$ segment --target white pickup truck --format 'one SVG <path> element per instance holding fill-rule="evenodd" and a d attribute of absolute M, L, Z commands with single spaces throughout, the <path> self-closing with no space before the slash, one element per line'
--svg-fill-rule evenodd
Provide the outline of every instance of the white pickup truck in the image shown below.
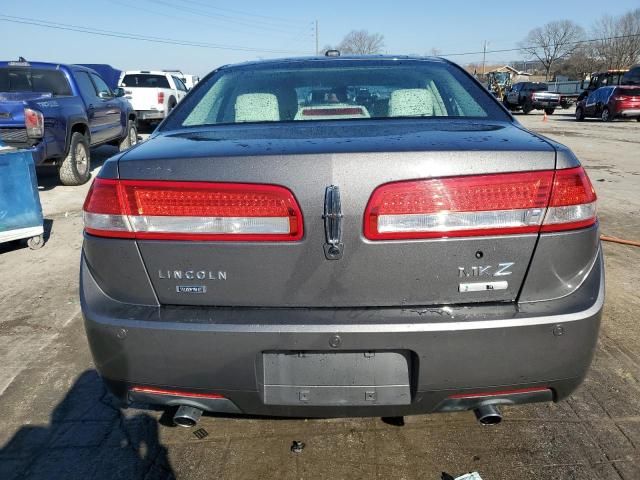
<path fill-rule="evenodd" d="M 187 88 L 182 81 L 174 74 L 168 72 L 136 70 L 123 72 L 121 76 L 119 84 L 125 91 L 125 96 L 132 105 L 137 114 L 138 123 L 162 120 L 176 106 L 187 93 Z"/>

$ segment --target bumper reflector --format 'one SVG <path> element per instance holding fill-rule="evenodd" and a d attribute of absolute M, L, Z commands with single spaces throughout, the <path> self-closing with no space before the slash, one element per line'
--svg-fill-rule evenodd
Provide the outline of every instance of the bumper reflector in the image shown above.
<path fill-rule="evenodd" d="M 485 392 L 475 392 L 456 394 L 450 396 L 447 398 L 454 399 L 460 399 L 475 398 L 488 397 L 505 396 L 538 392 L 548 391 L 551 390 L 547 387 L 530 387 L 532 388 L 515 389 L 499 391 Z"/>
<path fill-rule="evenodd" d="M 143 387 L 137 386 L 130 388 L 132 392 L 148 394 L 155 395 L 172 396 L 186 398 L 199 398 L 218 399 L 222 399 L 226 397 L 218 394 L 210 393 L 191 392 L 178 390 L 163 389 L 152 387 Z"/>

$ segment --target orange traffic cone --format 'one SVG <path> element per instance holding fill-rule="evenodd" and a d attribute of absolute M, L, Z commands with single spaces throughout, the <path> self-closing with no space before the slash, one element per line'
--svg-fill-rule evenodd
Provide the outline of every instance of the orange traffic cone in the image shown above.
<path fill-rule="evenodd" d="M 545 122 L 547 121 L 547 114 L 545 111 L 543 117 L 542 121 Z"/>

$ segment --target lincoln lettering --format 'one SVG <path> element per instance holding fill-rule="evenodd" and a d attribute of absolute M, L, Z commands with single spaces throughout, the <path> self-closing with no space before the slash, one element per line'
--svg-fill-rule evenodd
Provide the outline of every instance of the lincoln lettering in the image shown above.
<path fill-rule="evenodd" d="M 227 280 L 227 271 L 195 270 L 158 270 L 158 278 L 163 279 L 185 279 L 189 280 L 193 279 L 202 280 Z"/>

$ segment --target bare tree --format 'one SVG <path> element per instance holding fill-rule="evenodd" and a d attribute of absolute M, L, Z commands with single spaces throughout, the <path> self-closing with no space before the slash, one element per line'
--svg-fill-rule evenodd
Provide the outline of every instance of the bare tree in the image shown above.
<path fill-rule="evenodd" d="M 611 69 L 622 69 L 630 67 L 640 59 L 640 8 L 628 12 L 618 17 L 604 16 L 596 22 L 593 28 L 593 36 L 598 39 L 594 42 L 594 46 L 597 56 L 602 62 L 605 67 Z"/>
<path fill-rule="evenodd" d="M 535 58 L 541 62 L 545 70 L 545 75 L 548 80 L 552 68 L 557 60 L 568 57 L 579 45 L 584 36 L 584 30 L 576 24 L 568 20 L 549 22 L 542 27 L 536 28 L 530 31 L 523 41 L 519 45 L 522 51 L 527 55 Z"/>
<path fill-rule="evenodd" d="M 562 74 L 568 76 L 572 79 L 580 80 L 584 78 L 586 74 L 600 70 L 603 66 L 602 62 L 598 57 L 591 43 L 584 43 L 574 50 L 571 55 L 558 62 L 555 71 L 556 75 Z"/>
<path fill-rule="evenodd" d="M 357 55 L 374 54 L 382 53 L 382 49 L 384 48 L 384 35 L 377 33 L 370 33 L 365 30 L 353 30 L 346 35 L 337 47 L 343 54 L 353 54 Z"/>

